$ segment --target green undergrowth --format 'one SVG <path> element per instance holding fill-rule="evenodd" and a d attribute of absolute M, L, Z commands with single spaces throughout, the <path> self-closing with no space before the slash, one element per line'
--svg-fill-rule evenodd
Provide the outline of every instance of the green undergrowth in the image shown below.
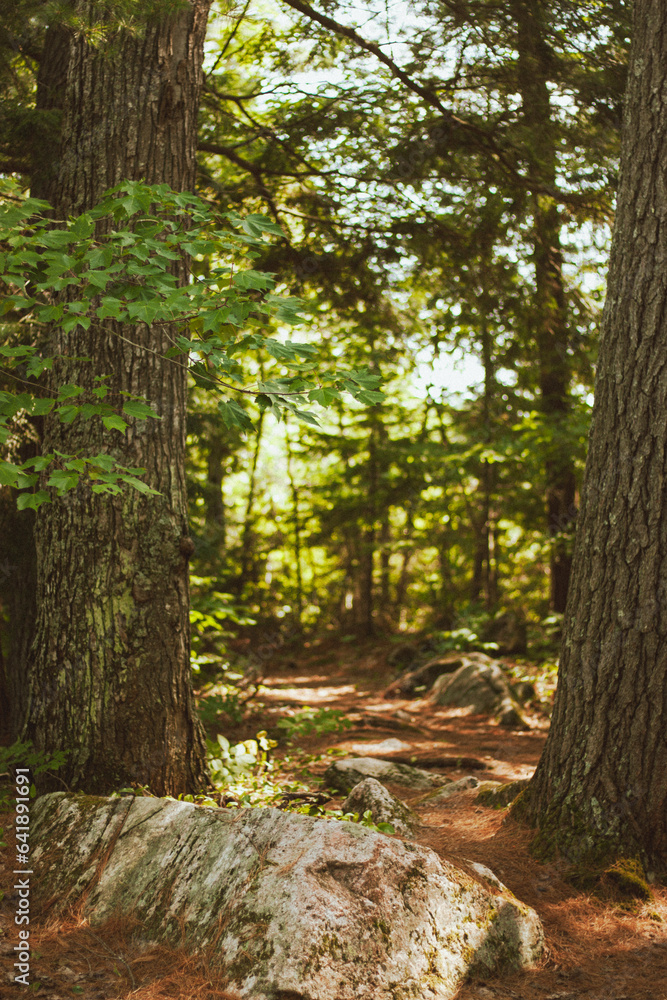
<path fill-rule="evenodd" d="M 28 767 L 32 780 L 41 775 L 54 775 L 66 763 L 67 751 L 61 751 L 49 752 L 35 749 L 31 741 L 22 742 L 17 741 L 8 747 L 0 747 L 0 777 L 3 782 L 0 786 L 0 813 L 13 808 L 15 791 L 13 783 L 13 776 L 17 767 Z M 35 783 L 30 784 L 30 797 L 34 798 L 37 793 Z"/>
<path fill-rule="evenodd" d="M 277 724 L 277 728 L 284 731 L 290 743 L 295 739 L 314 735 L 319 736 L 343 732 L 347 729 L 352 728 L 353 723 L 347 718 L 342 710 L 326 708 L 314 709 L 306 705 L 305 708 L 285 717 L 281 718 Z"/>
<path fill-rule="evenodd" d="M 178 800 L 192 803 L 198 806 L 218 809 L 222 808 L 277 807 L 284 811 L 322 818 L 355 823 L 384 834 L 392 834 L 396 831 L 390 823 L 374 823 L 370 809 L 362 813 L 325 808 L 324 804 L 329 798 L 318 790 L 321 780 L 312 775 L 312 765 L 344 754 L 343 750 L 331 749 L 319 754 L 311 754 L 299 748 L 292 748 L 291 752 L 280 759 L 271 756 L 271 752 L 277 745 L 277 741 L 270 739 L 264 730 L 255 737 L 232 745 L 223 735 L 218 735 L 215 741 L 207 739 L 207 758 L 210 786 L 199 793 L 178 795 Z M 153 796 L 149 788 L 138 785 L 119 789 L 113 796 L 130 795 Z"/>

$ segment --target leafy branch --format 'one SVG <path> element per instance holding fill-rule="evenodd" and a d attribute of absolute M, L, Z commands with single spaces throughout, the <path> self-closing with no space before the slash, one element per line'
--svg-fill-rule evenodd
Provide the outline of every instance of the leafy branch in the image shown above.
<path fill-rule="evenodd" d="M 57 327 L 67 335 L 81 329 L 92 336 L 99 328 L 129 341 L 137 351 L 155 351 L 125 336 L 125 328 L 162 324 L 172 346 L 160 356 L 187 369 L 196 385 L 220 396 L 216 405 L 226 427 L 252 428 L 252 421 L 234 395 L 252 396 L 260 410 L 270 410 L 279 419 L 287 412 L 315 426 L 318 418 L 306 407 L 313 403 L 325 407 L 347 395 L 368 406 L 382 401 L 378 376 L 363 369 L 325 371 L 318 369 L 316 345 L 279 338 L 284 328 L 302 321 L 300 299 L 274 294 L 274 277 L 250 266 L 268 237 L 283 237 L 280 227 L 264 216 L 220 213 L 194 194 L 174 192 L 168 186 L 126 182 L 110 190 L 96 209 L 54 224 L 47 202 L 21 197 L 17 185 L 4 181 L 4 206 L 0 214 L 0 285 L 5 289 L 0 309 L 10 327 L 26 330 Z M 29 387 L 23 392 L 0 391 L 0 445 L 8 439 L 12 419 L 20 413 L 71 422 L 98 418 L 113 442 L 113 433 L 125 434 L 131 420 L 160 419 L 146 398 L 125 394 L 123 399 L 110 399 L 103 375 L 94 376 L 92 389 L 67 383 L 46 394 L 39 381 L 47 372 L 52 387 L 57 383 L 58 357 L 43 357 L 34 344 L 0 347 L 5 372 Z M 128 484 L 147 493 L 156 492 L 138 479 L 144 470 L 123 468 L 108 454 L 92 457 L 54 454 L 36 457 L 25 463 L 0 462 L 0 484 L 28 490 L 40 482 L 43 488 L 19 498 L 19 506 L 36 508 L 51 498 L 50 487 L 59 495 L 77 486 L 82 475 L 92 482 L 93 491 L 114 493 Z M 269 358 L 269 368 L 262 380 L 248 385 L 246 357 Z M 233 397 L 220 395 L 220 390 L 231 390 Z"/>

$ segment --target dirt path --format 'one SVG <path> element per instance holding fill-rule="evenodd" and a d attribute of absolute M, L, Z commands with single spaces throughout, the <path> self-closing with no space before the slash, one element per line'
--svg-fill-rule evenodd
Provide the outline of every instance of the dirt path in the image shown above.
<path fill-rule="evenodd" d="M 538 865 L 527 852 L 530 832 L 505 819 L 505 811 L 479 806 L 474 788 L 433 807 L 418 809 L 423 825 L 414 839 L 457 864 L 478 860 L 493 870 L 518 898 L 538 910 L 546 932 L 548 954 L 541 968 L 464 984 L 457 994 L 457 1000 L 510 1000 L 667 1000 L 667 890 L 656 888 L 654 901 L 632 913 L 576 891 L 563 880 L 559 865 Z M 505 731 L 488 720 L 432 706 L 427 700 L 386 701 L 381 694 L 393 676 L 386 666 L 387 648 L 321 644 L 300 649 L 298 663 L 284 653 L 270 665 L 261 695 L 240 726 L 222 728 L 229 739 L 247 739 L 263 729 L 278 733 L 277 721 L 305 707 L 339 709 L 353 721 L 353 727 L 343 732 L 307 736 L 293 742 L 314 757 L 334 748 L 352 756 L 374 756 L 374 745 L 393 737 L 403 745 L 396 756 L 416 763 L 440 761 L 437 771 L 454 780 L 471 773 L 479 778 L 507 781 L 531 776 L 549 727 L 545 716 L 533 713 L 529 732 Z M 39 927 L 35 977 L 42 985 L 31 988 L 31 995 L 53 1000 L 79 996 L 84 1000 L 214 1000 L 233 1000 L 216 974 L 202 959 L 177 950 L 143 946 L 127 925 L 92 930 L 74 913 L 68 921 L 48 922 Z M 10 983 L 14 937 L 12 897 L 9 893 L 0 905 L 4 937 L 0 941 L 3 969 L 0 975 L 0 998 L 18 996 L 18 988 Z M 410 804 L 423 793 L 406 794 L 405 787 L 391 789 Z M 321 775 L 327 760 L 310 764 L 311 779 Z M 4 859 L 3 888 L 12 869 L 8 855 Z M 295 751 L 284 745 L 276 751 L 282 757 Z M 333 798 L 325 808 L 338 808 L 343 800 Z"/>
<path fill-rule="evenodd" d="M 521 998 L 536 1000 L 667 1000 L 667 889 L 655 887 L 655 900 L 632 913 L 575 890 L 563 880 L 560 865 L 540 865 L 529 855 L 530 832 L 506 818 L 506 811 L 481 807 L 475 803 L 476 793 L 473 788 L 433 808 L 418 810 L 424 825 L 414 839 L 453 862 L 478 861 L 490 867 L 518 898 L 536 909 L 543 921 L 549 952 L 543 967 L 529 973 L 511 974 L 462 986 L 456 1000 Z M 357 650 L 322 647 L 294 666 L 285 660 L 264 679 L 268 690 L 260 696 L 267 709 L 249 722 L 269 726 L 275 716 L 304 705 L 341 709 L 359 722 L 346 734 L 301 740 L 299 744 L 314 753 L 335 746 L 355 756 L 373 755 L 373 744 L 394 736 L 410 748 L 397 754 L 418 764 L 425 759 L 452 758 L 454 763 L 437 771 L 455 780 L 468 774 L 503 782 L 531 776 L 536 765 L 548 730 L 548 718 L 537 713 L 530 716 L 531 731 L 506 731 L 487 719 L 432 706 L 427 700 L 385 701 L 381 694 L 392 678 L 386 667 L 386 650 Z M 484 770 L 456 766 L 457 758 L 472 758 L 485 765 Z M 407 795 L 404 787 L 391 790 L 410 804 L 424 793 Z M 342 800 L 336 798 L 326 806 L 338 807 Z"/>

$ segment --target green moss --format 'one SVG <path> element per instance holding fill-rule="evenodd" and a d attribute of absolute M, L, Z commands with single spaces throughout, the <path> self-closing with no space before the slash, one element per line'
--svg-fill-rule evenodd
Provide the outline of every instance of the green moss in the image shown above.
<path fill-rule="evenodd" d="M 600 887 L 603 894 L 611 893 L 620 902 L 627 900 L 640 900 L 647 902 L 653 900 L 653 894 L 647 882 L 643 866 L 638 859 L 626 859 L 619 859 L 612 865 L 605 870 L 601 878 Z"/>
<path fill-rule="evenodd" d="M 496 788 L 483 789 L 476 797 L 476 803 L 486 806 L 498 809 L 504 808 L 511 804 L 521 794 L 528 784 L 527 780 L 523 779 L 503 784 Z"/>
<path fill-rule="evenodd" d="M 388 921 L 381 917 L 373 920 L 373 926 L 376 927 L 379 932 L 383 942 L 388 951 L 389 951 L 391 944 L 391 926 Z"/>

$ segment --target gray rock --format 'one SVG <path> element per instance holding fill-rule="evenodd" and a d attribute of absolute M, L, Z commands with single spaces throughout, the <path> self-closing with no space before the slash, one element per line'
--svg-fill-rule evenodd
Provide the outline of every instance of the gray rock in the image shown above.
<path fill-rule="evenodd" d="M 499 891 L 504 893 L 508 892 L 507 888 L 489 868 L 478 862 L 468 861 L 470 867 L 486 884 Z"/>
<path fill-rule="evenodd" d="M 476 777 L 472 776 L 466 776 L 428 794 L 419 800 L 419 805 L 430 805 L 439 803 L 472 788 L 476 788 L 480 783 Z"/>
<path fill-rule="evenodd" d="M 336 760 L 325 770 L 324 779 L 327 787 L 348 793 L 360 782 L 369 777 L 374 778 L 383 784 L 387 783 L 396 784 L 418 790 L 427 790 L 449 782 L 447 778 L 409 765 L 381 760 L 370 757 L 362 757 Z"/>
<path fill-rule="evenodd" d="M 466 653 L 454 652 L 430 659 L 427 663 L 401 676 L 386 689 L 383 696 L 385 699 L 402 698 L 409 698 L 419 694 L 422 690 L 427 691 L 440 676 L 455 673 L 461 666 L 471 663 L 485 664 L 494 662 L 485 654 L 474 652 Z"/>
<path fill-rule="evenodd" d="M 407 805 L 388 791 L 380 782 L 373 778 L 367 778 L 354 787 L 342 805 L 342 812 L 357 813 L 361 816 L 369 809 L 374 823 L 390 823 L 397 834 L 407 836 L 411 834 L 419 823 L 419 818 Z"/>
<path fill-rule="evenodd" d="M 412 752 L 412 746 L 396 738 L 389 738 L 378 742 L 360 743 L 348 744 L 349 748 L 356 753 L 381 754 L 389 754 L 404 751 Z"/>
<path fill-rule="evenodd" d="M 514 781 L 502 784 L 491 782 L 486 782 L 481 785 L 475 800 L 479 804 L 499 809 L 510 805 L 523 789 L 528 786 L 530 779 L 518 779 Z"/>
<path fill-rule="evenodd" d="M 496 717 L 501 725 L 514 728 L 529 728 L 517 703 L 514 699 L 507 679 L 499 664 L 492 661 L 483 664 L 472 662 L 463 665 L 454 674 L 441 677 L 434 683 L 431 693 L 431 698 L 436 704 L 468 708 L 475 714 L 488 714 Z"/>
<path fill-rule="evenodd" d="M 353 824 L 319 819 L 267 809 L 214 810 L 166 799 L 138 798 L 105 799 L 56 793 L 39 798 L 32 808 L 32 861 L 39 867 L 39 898 L 53 900 L 56 914 L 76 905 L 93 925 L 126 913 L 140 922 L 142 938 L 209 950 L 228 978 L 230 988 L 249 1000 L 409 1000 L 452 1000 L 465 977 L 533 965 L 543 954 L 543 933 L 537 914 L 508 893 L 493 891 L 428 850 Z"/>

